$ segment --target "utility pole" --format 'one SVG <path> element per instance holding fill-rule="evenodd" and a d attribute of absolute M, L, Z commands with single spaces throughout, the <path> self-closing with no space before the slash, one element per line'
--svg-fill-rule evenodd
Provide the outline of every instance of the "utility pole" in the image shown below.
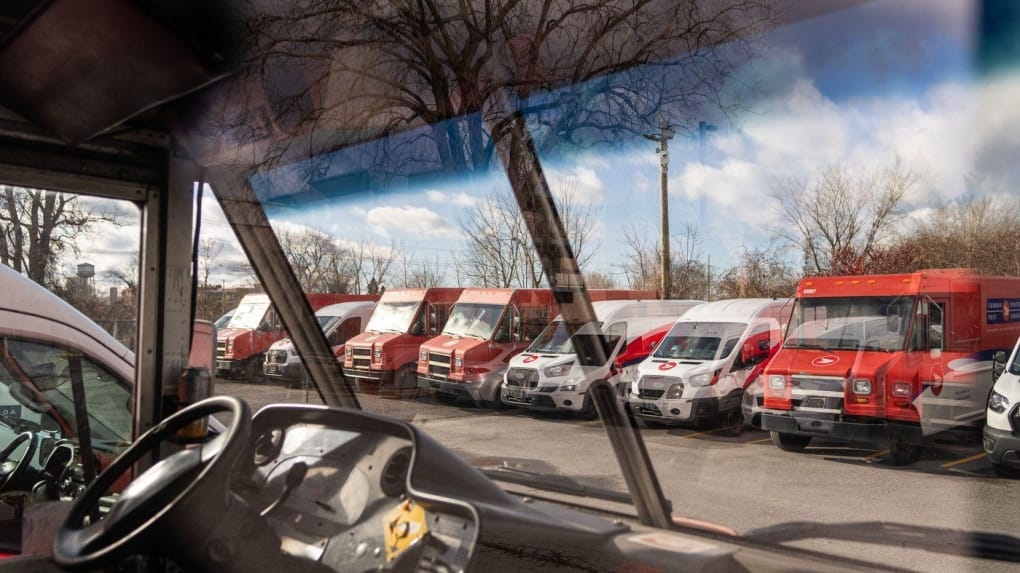
<path fill-rule="evenodd" d="M 669 159 L 668 142 L 675 134 L 675 129 L 666 122 L 665 118 L 660 118 L 659 133 L 644 134 L 644 137 L 659 144 L 656 150 L 659 154 L 660 160 L 660 190 L 661 226 L 660 299 L 670 299 L 671 281 L 668 206 L 668 163 Z"/>

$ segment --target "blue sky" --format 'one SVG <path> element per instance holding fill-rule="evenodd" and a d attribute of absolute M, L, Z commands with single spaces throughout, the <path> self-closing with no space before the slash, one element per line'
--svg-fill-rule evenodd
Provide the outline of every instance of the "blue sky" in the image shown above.
<path fill-rule="evenodd" d="M 773 32 L 762 55 L 741 65 L 727 90 L 734 93 L 754 85 L 754 96 L 743 112 L 725 119 L 707 109 L 703 117 L 719 128 L 706 139 L 702 162 L 696 139 L 679 135 L 670 143 L 670 219 L 674 233 L 686 222 L 696 223 L 701 240 L 699 250 L 719 269 L 731 264 L 744 248 L 768 244 L 775 220 L 770 188 L 784 177 L 808 178 L 834 162 L 855 169 L 883 169 L 897 160 L 919 176 L 906 205 L 911 218 L 924 218 L 934 203 L 972 193 L 1011 193 L 1017 176 L 1009 158 L 1019 145 L 1020 112 L 1014 111 L 1020 85 L 1011 75 L 978 82 L 972 72 L 974 18 L 969 3 L 919 0 L 882 0 L 790 25 Z M 269 214 L 278 228 L 314 228 L 328 231 L 340 240 L 401 247 L 413 265 L 424 260 L 452 266 L 465 245 L 458 222 L 463 210 L 491 192 L 510 193 L 504 175 L 496 173 L 489 178 L 466 182 L 431 181 L 405 190 L 355 194 L 333 203 L 321 202 L 302 212 L 272 207 Z M 595 233 L 601 246 L 589 269 L 612 275 L 625 287 L 620 264 L 627 251 L 621 241 L 623 228 L 645 229 L 651 241 L 658 234 L 658 159 L 653 141 L 633 140 L 608 153 L 598 150 L 579 156 L 542 158 L 554 194 L 569 184 L 579 199 L 599 209 Z M 224 261 L 240 254 L 214 204 L 209 203 L 204 231 L 225 241 Z"/>

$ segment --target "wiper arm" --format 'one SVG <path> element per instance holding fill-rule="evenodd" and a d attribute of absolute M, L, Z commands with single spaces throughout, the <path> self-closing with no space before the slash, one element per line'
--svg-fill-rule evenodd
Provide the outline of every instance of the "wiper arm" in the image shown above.
<path fill-rule="evenodd" d="M 585 485 L 567 476 L 540 473 L 504 465 L 486 468 L 478 468 L 487 476 L 497 480 L 544 489 L 575 496 L 597 498 L 620 503 L 632 504 L 633 500 L 629 494 L 594 486 Z"/>
<path fill-rule="evenodd" d="M 744 532 L 741 537 L 772 543 L 778 543 L 815 538 L 833 539 L 896 546 L 916 547 L 933 552 L 1011 562 L 1020 562 L 1020 538 L 1008 535 L 979 531 L 964 531 L 886 522 L 856 522 L 833 524 L 810 522 L 791 522 Z"/>
<path fill-rule="evenodd" d="M 817 343 L 794 343 L 790 342 L 792 343 L 788 343 L 783 347 L 787 348 L 800 349 L 827 349 L 824 345 Z"/>

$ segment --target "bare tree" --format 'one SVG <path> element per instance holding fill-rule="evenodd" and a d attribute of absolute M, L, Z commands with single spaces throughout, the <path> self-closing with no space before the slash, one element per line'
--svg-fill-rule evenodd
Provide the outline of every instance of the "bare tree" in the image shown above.
<path fill-rule="evenodd" d="M 1020 275 L 1020 199 L 1013 197 L 993 197 L 984 196 L 966 198 L 944 204 L 935 210 L 930 217 L 922 221 L 896 244 L 882 251 L 877 258 L 885 272 L 905 272 L 923 268 L 970 268 L 985 274 L 1000 275 Z"/>
<path fill-rule="evenodd" d="M 395 260 L 395 248 L 392 244 L 382 245 L 361 241 L 349 245 L 348 248 L 351 255 L 355 275 L 358 279 L 355 284 L 355 293 L 378 293 L 386 286 L 391 274 L 391 268 Z"/>
<path fill-rule="evenodd" d="M 199 271 L 201 279 L 200 284 L 203 287 L 209 287 L 209 279 L 212 274 L 220 269 L 222 265 L 219 261 L 222 253 L 225 247 L 225 243 L 219 239 L 208 237 L 200 238 L 199 251 Z"/>
<path fill-rule="evenodd" d="M 322 231 L 304 230 L 299 232 L 285 231 L 280 232 L 280 243 L 299 281 L 306 292 L 325 292 L 342 293 L 355 290 L 354 285 L 358 276 L 354 255 L 340 246 L 337 241 Z"/>
<path fill-rule="evenodd" d="M 913 174 L 897 163 L 884 170 L 873 172 L 862 170 L 853 172 L 845 166 L 837 164 L 825 168 L 812 180 L 788 179 L 778 182 L 771 190 L 779 205 L 778 225 L 772 230 L 776 236 L 805 253 L 805 273 L 828 275 L 869 273 L 877 249 L 886 241 L 892 239 L 892 231 L 903 216 L 902 207 L 903 199 L 916 180 Z"/>
<path fill-rule="evenodd" d="M 61 255 L 69 250 L 77 254 L 77 239 L 100 223 L 117 224 L 117 219 L 113 215 L 100 212 L 86 205 L 75 195 L 0 185 L 0 262 L 22 272 L 38 283 L 54 287 L 59 282 L 56 273 L 56 265 Z"/>
<path fill-rule="evenodd" d="M 718 298 L 776 298 L 793 296 L 800 276 L 787 261 L 782 250 L 769 246 L 750 249 L 745 247 L 737 264 L 723 272 L 714 291 Z"/>
<path fill-rule="evenodd" d="M 511 287 L 538 288 L 545 285 L 545 274 L 518 206 L 508 194 L 492 193 L 468 209 L 458 222 L 467 242 L 466 254 L 457 263 L 458 271 L 469 284 L 490 287 Z M 555 193 L 557 206 L 577 261 L 582 268 L 594 257 L 598 244 L 593 238 L 594 226 L 598 214 L 595 204 L 581 202 L 574 182 L 570 179 Z"/>
<path fill-rule="evenodd" d="M 706 296 L 711 278 L 708 275 L 709 271 L 700 248 L 700 239 L 697 227 L 688 221 L 681 224 L 681 232 L 671 236 L 670 264 L 672 277 L 671 282 L 671 293 L 676 298 L 702 298 Z M 661 252 L 659 242 L 648 238 L 647 234 L 633 225 L 623 231 L 624 240 L 628 253 L 622 268 L 632 289 L 657 290 L 661 283 Z"/>

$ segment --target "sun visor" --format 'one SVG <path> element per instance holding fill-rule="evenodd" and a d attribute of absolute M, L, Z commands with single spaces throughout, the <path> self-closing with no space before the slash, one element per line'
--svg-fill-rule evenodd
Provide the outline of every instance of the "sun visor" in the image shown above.
<path fill-rule="evenodd" d="M 153 107 L 200 88 L 223 76 L 224 67 L 215 53 L 204 51 L 178 30 L 172 29 L 135 4 L 124 0 L 57 0 L 45 3 L 26 17 L 0 41 L 0 77 L 4 78 L 4 89 L 0 94 L 0 103 L 69 143 L 80 143 Z"/>

